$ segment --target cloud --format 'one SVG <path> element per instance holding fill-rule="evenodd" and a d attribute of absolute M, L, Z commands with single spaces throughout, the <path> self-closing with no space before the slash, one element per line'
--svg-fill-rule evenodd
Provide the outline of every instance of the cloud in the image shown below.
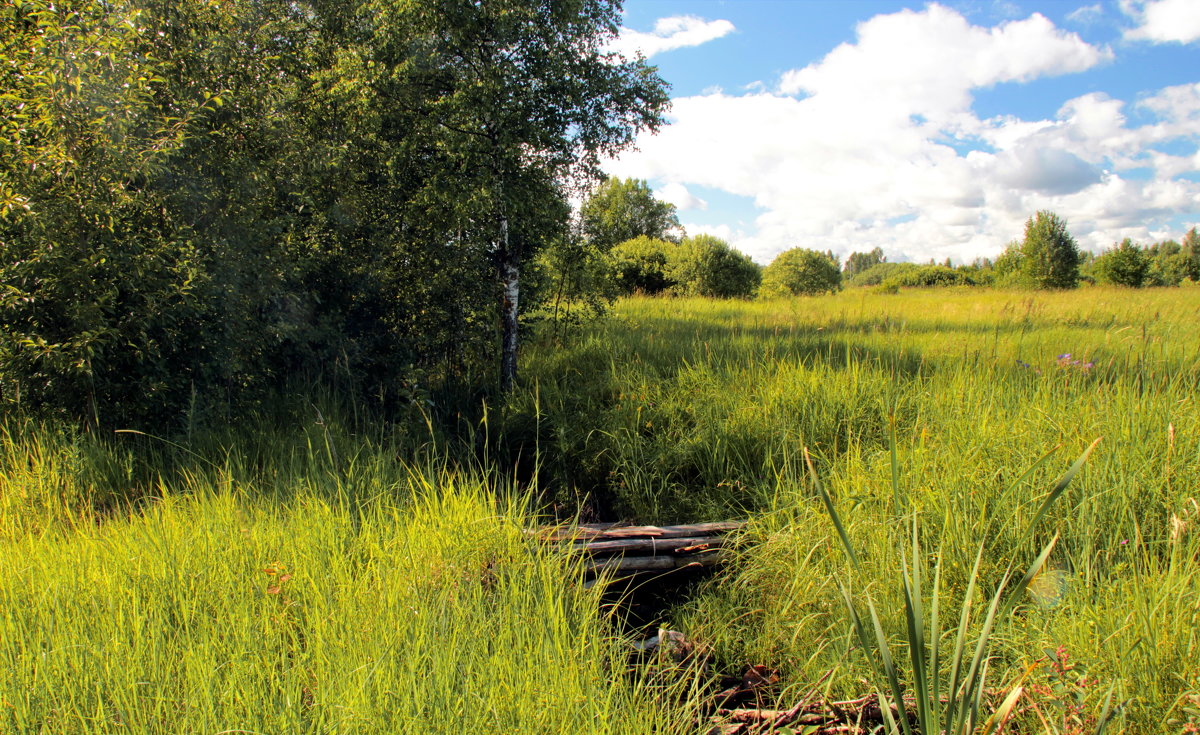
<path fill-rule="evenodd" d="M 711 21 L 689 15 L 664 17 L 657 21 L 652 32 L 644 32 L 622 27 L 619 35 L 609 46 L 609 50 L 631 57 L 640 52 L 647 58 L 663 52 L 686 47 L 697 46 L 722 37 L 734 31 L 735 27 L 730 21 L 721 19 Z"/>
<path fill-rule="evenodd" d="M 980 118 L 973 109 L 973 91 L 1003 82 L 1017 82 L 1091 68 L 1111 58 L 1111 52 L 1061 30 L 1040 14 L 990 27 L 973 26 L 954 10 L 934 4 L 921 11 L 878 16 L 859 25 L 856 42 L 841 45 L 814 64 L 783 74 L 774 90 L 705 94 L 675 99 L 666 125 L 658 135 L 639 137 L 639 147 L 609 165 L 612 174 L 667 182 L 659 188 L 701 186 L 752 199 L 757 217 L 728 232 L 732 243 L 765 264 L 780 251 L 800 245 L 844 254 L 881 247 L 894 259 L 970 261 L 977 256 L 995 254 L 1021 233 L 1026 218 L 1038 209 L 1052 209 L 1067 218 L 1080 243 L 1095 249 L 1110 244 L 1115 232 L 1144 238 L 1152 221 L 1200 209 L 1200 184 L 1179 176 L 1196 171 L 1200 156 L 1170 155 L 1149 147 L 1171 141 L 1200 141 L 1200 84 L 1165 88 L 1135 103 L 1141 118 L 1154 118 L 1150 124 L 1131 126 L 1126 102 L 1095 93 L 1067 100 L 1051 119 Z"/>
<path fill-rule="evenodd" d="M 896 114 L 919 113 L 932 122 L 945 123 L 970 108 L 972 89 L 989 87 L 1001 82 L 1021 82 L 1044 76 L 1083 71 L 1111 57 L 1111 52 L 1085 43 L 1077 34 L 1061 31 L 1047 18 L 1037 13 L 1024 20 L 1008 21 L 990 29 L 970 25 L 959 12 L 934 3 L 921 12 L 909 10 L 871 18 L 857 26 L 857 43 L 842 43 L 817 64 L 783 73 L 778 90 L 785 94 L 805 94 L 849 106 L 881 107 Z"/>
<path fill-rule="evenodd" d="M 1043 148 L 1021 148 L 1006 152 L 997 162 L 996 174 L 1000 182 L 1014 189 L 1034 191 L 1045 194 L 1058 195 L 1075 193 L 1101 181 L 1102 173 L 1098 168 L 1084 161 L 1077 156 L 1064 150 Z"/>
<path fill-rule="evenodd" d="M 691 193 L 686 186 L 678 182 L 669 182 L 655 192 L 657 198 L 670 203 L 680 210 L 706 210 L 708 206 L 707 202 Z"/>
<path fill-rule="evenodd" d="M 1120 4 L 1123 11 L 1140 24 L 1136 27 L 1125 32 L 1125 37 L 1132 40 L 1144 40 L 1156 43 L 1174 42 L 1189 43 L 1200 39 L 1200 5 L 1194 0 L 1151 0 L 1144 2 L 1137 0 L 1125 0 Z"/>
<path fill-rule="evenodd" d="M 1080 7 L 1065 16 L 1071 22 L 1086 26 L 1091 25 L 1101 20 L 1104 16 L 1104 9 L 1100 3 Z"/>

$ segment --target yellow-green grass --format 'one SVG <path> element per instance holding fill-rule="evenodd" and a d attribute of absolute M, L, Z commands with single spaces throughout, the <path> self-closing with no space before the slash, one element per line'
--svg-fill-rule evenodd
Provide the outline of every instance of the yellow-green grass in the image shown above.
<path fill-rule="evenodd" d="M 1100 716 L 1109 691 L 1122 710 L 1108 732 L 1180 732 L 1200 688 L 1200 520 L 1188 500 L 1200 496 L 1200 288 L 1128 291 L 1095 288 L 1048 294 L 979 290 L 930 290 L 888 295 L 861 291 L 764 303 L 631 299 L 568 343 L 532 342 L 525 354 L 525 388 L 489 413 L 488 439 L 426 446 L 401 437 L 431 436 L 423 426 L 388 429 L 312 414 L 295 427 L 262 418 L 237 429 L 163 441 L 128 433 L 102 440 L 10 416 L 0 442 L 0 732 L 685 732 L 694 729 L 695 693 L 687 680 L 666 697 L 639 683 L 597 597 L 560 558 L 528 542 L 519 529 L 536 522 L 528 499 L 543 493 L 570 504 L 585 498 L 631 520 L 684 521 L 743 516 L 751 521 L 736 560 L 669 621 L 712 652 L 716 669 L 736 673 L 749 663 L 779 667 L 785 704 L 832 671 L 822 688 L 832 698 L 888 690 L 851 631 L 841 585 L 861 612 L 872 599 L 906 687 L 913 679 L 905 641 L 901 554 L 916 519 L 926 571 L 941 565 L 943 679 L 969 581 L 977 580 L 970 639 L 1007 567 L 1022 572 L 1046 544 L 1057 541 L 1032 590 L 1000 614 L 986 649 L 993 706 L 1017 683 L 1025 688 L 1012 710 L 1026 732 L 1084 732 Z M 802 459 L 806 448 L 862 564 L 853 570 Z M 1039 523 L 1033 517 L 1056 479 L 1098 436 L 1103 438 L 1080 473 Z M 499 477 L 521 462 L 517 477 L 538 477 L 544 484 L 519 489 Z M 462 457 L 462 447 L 487 448 L 485 461 Z M 1045 650 L 1067 653 L 1066 674 Z"/>
<path fill-rule="evenodd" d="M 871 595 L 905 669 L 900 553 L 913 513 L 919 520 L 929 570 L 941 558 L 943 629 L 954 629 L 977 549 L 984 548 L 974 605 L 981 611 L 1011 562 L 1019 574 L 1057 533 L 1054 549 L 1029 594 L 997 623 L 990 646 L 989 685 L 1000 693 L 1019 681 L 1027 688 L 1013 710 L 1029 729 L 1070 732 L 1071 722 L 1099 718 L 1110 686 L 1122 714 L 1109 728 L 1137 732 L 1179 731 L 1189 697 L 1200 692 L 1200 519 L 1187 513 L 1200 491 L 1200 288 L 1141 291 L 1094 288 L 1048 295 L 975 289 L 914 291 L 893 295 L 856 291 L 825 297 L 754 303 L 637 299 L 620 303 L 612 320 L 598 325 L 573 346 L 542 345 L 534 356 L 543 443 L 583 476 L 604 477 L 616 507 L 632 516 L 671 520 L 743 514 L 753 519 L 740 561 L 679 613 L 678 624 L 709 643 L 729 669 L 752 662 L 781 666 L 796 696 L 831 669 L 830 696 L 860 696 L 870 667 L 852 637 L 838 583 L 847 584 L 859 605 Z M 799 459 L 807 446 L 864 565 L 853 573 Z M 1102 437 L 1087 464 L 1027 540 L 1022 535 L 1056 479 L 1089 444 Z M 1077 667 L 1060 677 L 1044 651 L 1061 649 Z M 899 493 L 894 492 L 889 436 L 894 422 Z M 1021 483 L 1013 484 L 1048 451 L 1052 454 Z"/>
<path fill-rule="evenodd" d="M 104 467 L 128 467 L 142 460 L 79 436 L 21 423 L 22 434 L 8 433 L 1 452 L 4 532 L 0 550 L 0 731 L 14 733 L 410 733 L 511 732 L 626 733 L 676 731 L 686 719 L 682 709 L 670 709 L 640 689 L 628 670 L 628 649 L 609 626 L 595 589 L 584 591 L 581 572 L 530 540 L 522 530 L 535 522 L 524 502 L 480 475 L 458 471 L 432 460 L 417 466 L 396 458 L 396 448 L 361 437 L 355 457 L 340 457 L 299 431 L 252 452 L 232 449 L 182 468 L 136 505 L 93 512 L 92 499 L 113 477 Z"/>

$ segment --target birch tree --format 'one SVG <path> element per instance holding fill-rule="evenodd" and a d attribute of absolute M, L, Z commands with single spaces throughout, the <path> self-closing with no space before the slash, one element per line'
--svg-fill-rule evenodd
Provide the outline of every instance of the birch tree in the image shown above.
<path fill-rule="evenodd" d="M 501 336 L 500 387 L 507 392 L 516 380 L 521 265 L 546 237 L 565 225 L 567 188 L 598 178 L 600 161 L 630 145 L 639 131 L 658 128 L 668 101 L 666 83 L 641 59 L 628 60 L 605 49 L 617 32 L 621 3 L 615 0 L 437 0 L 417 2 L 378 1 L 366 4 L 361 26 L 371 29 L 360 60 L 375 76 L 379 92 L 409 124 L 411 140 L 438 160 L 444 175 L 428 178 L 426 197 L 453 201 L 465 246 L 479 240 L 494 269 L 499 287 Z"/>

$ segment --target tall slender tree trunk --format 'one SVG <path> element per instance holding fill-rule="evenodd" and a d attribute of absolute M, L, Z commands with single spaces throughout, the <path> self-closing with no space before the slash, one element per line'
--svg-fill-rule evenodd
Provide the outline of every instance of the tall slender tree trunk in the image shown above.
<path fill-rule="evenodd" d="M 509 393 L 515 384 L 517 372 L 519 275 L 520 254 L 510 241 L 508 216 L 502 216 L 500 224 L 500 239 L 498 272 L 501 288 L 502 345 L 500 380 L 501 393 Z"/>

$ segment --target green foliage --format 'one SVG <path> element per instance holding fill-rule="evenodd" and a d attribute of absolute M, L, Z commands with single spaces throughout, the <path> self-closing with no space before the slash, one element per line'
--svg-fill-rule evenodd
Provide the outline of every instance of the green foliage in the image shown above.
<path fill-rule="evenodd" d="M 893 285 L 907 287 L 973 286 L 979 284 L 975 276 L 961 269 L 956 269 L 942 265 L 930 265 L 905 270 L 884 280 L 883 285 Z"/>
<path fill-rule="evenodd" d="M 4 141 L 0 151 L 0 385 L 4 400 L 110 423 L 168 423 L 195 394 L 211 401 L 244 400 L 306 373 L 330 373 L 388 401 L 409 369 L 462 373 L 498 351 L 495 326 L 501 312 L 515 351 L 516 299 L 499 299 L 497 276 L 517 282 L 520 268 L 547 245 L 561 248 L 546 261 L 564 266 L 569 255 L 567 184 L 597 175 L 598 161 L 630 143 L 639 129 L 656 126 L 667 100 L 663 82 L 641 61 L 624 62 L 603 49 L 617 29 L 617 7 L 606 0 L 561 2 L 323 3 L 124 0 L 114 3 L 79 0 L 65 3 L 21 2 L 1 8 Z M 606 283 L 586 257 L 587 267 L 560 269 L 557 285 L 528 292 L 519 306 L 529 312 L 569 291 Z M 591 290 L 575 296 L 600 304 L 606 297 Z"/>
<path fill-rule="evenodd" d="M 540 250 L 532 263 L 531 274 L 526 277 L 525 294 L 544 305 L 554 335 L 562 336 L 574 330 L 586 321 L 603 316 L 620 292 L 614 270 L 613 258 L 585 239 L 572 233 L 553 241 Z"/>
<path fill-rule="evenodd" d="M 594 245 L 605 252 L 622 242 L 641 237 L 660 240 L 675 240 L 680 227 L 674 205 L 656 199 L 645 180 L 628 179 L 622 180 L 611 177 L 594 190 L 582 206 L 580 216 L 584 236 Z"/>
<path fill-rule="evenodd" d="M 1177 286 L 1185 279 L 1200 280 L 1200 237 L 1196 236 L 1194 227 L 1185 237 L 1186 247 L 1173 240 L 1159 242 L 1147 247 L 1144 251 L 1151 261 L 1146 276 L 1146 285 L 1155 286 Z"/>
<path fill-rule="evenodd" d="M 828 255 L 804 248 L 794 248 L 778 254 L 764 270 L 760 296 L 764 298 L 775 298 L 799 295 L 814 295 L 825 292 L 835 292 L 841 288 L 841 272 L 836 263 Z"/>
<path fill-rule="evenodd" d="M 853 252 L 847 257 L 843 272 L 844 278 L 851 279 L 869 269 L 887 261 L 881 248 L 877 247 L 867 253 Z"/>
<path fill-rule="evenodd" d="M 900 274 L 919 268 L 917 264 L 907 262 L 893 263 L 884 262 L 872 266 L 854 275 L 847 280 L 846 285 L 850 287 L 879 286 L 885 281 Z"/>
<path fill-rule="evenodd" d="M 1008 243 L 1005 249 L 995 260 L 992 267 L 998 277 L 1002 279 L 1019 278 L 1023 270 L 1024 257 L 1022 251 L 1020 242 L 1013 241 Z"/>
<path fill-rule="evenodd" d="M 1132 243 L 1127 237 L 1119 244 L 1100 255 L 1094 262 L 1092 269 L 1098 282 L 1126 287 L 1139 288 L 1147 284 L 1152 262 L 1148 253 L 1139 246 Z"/>
<path fill-rule="evenodd" d="M 670 265 L 679 244 L 644 236 L 639 237 L 617 244 L 610 253 L 615 283 L 622 293 L 627 294 L 641 293 L 650 295 L 662 293 L 676 284 L 670 274 Z"/>
<path fill-rule="evenodd" d="M 1183 280 L 1188 279 L 1191 271 L 1191 261 L 1186 254 L 1179 252 L 1171 255 L 1155 257 L 1151 260 L 1146 279 L 1147 285 L 1160 286 L 1178 286 Z"/>
<path fill-rule="evenodd" d="M 169 194 L 153 185 L 185 145 L 207 109 L 219 105 L 219 98 L 172 100 L 165 74 L 170 65 L 150 55 L 154 35 L 130 8 L 89 1 L 50 4 L 38 1 L 7 4 L 0 12 L 5 91 L 0 97 L 5 143 L 0 149 L 0 391 L 5 401 L 66 407 L 93 418 L 121 418 L 127 406 L 157 412 L 187 394 L 191 365 L 207 347 L 194 333 L 207 311 L 203 303 L 210 282 L 203 268 L 203 248 L 190 221 L 172 208 Z"/>
<path fill-rule="evenodd" d="M 1195 282 L 1200 282 L 1200 233 L 1194 226 L 1186 234 L 1182 242 L 1180 255 L 1184 257 L 1184 269 L 1185 277 Z"/>
<path fill-rule="evenodd" d="M 1040 211 L 1026 222 L 1024 239 L 1021 244 L 1021 273 L 1028 286 L 1039 289 L 1066 289 L 1078 287 L 1079 278 L 1080 253 L 1076 243 L 1067 230 L 1065 221 L 1052 212 Z"/>
<path fill-rule="evenodd" d="M 680 244 L 669 251 L 668 274 L 672 282 L 672 291 L 680 295 L 699 296 L 718 298 L 748 298 L 753 295 L 761 279 L 761 270 L 750 257 L 734 249 L 725 242 L 711 235 L 702 234 L 684 239 Z"/>

